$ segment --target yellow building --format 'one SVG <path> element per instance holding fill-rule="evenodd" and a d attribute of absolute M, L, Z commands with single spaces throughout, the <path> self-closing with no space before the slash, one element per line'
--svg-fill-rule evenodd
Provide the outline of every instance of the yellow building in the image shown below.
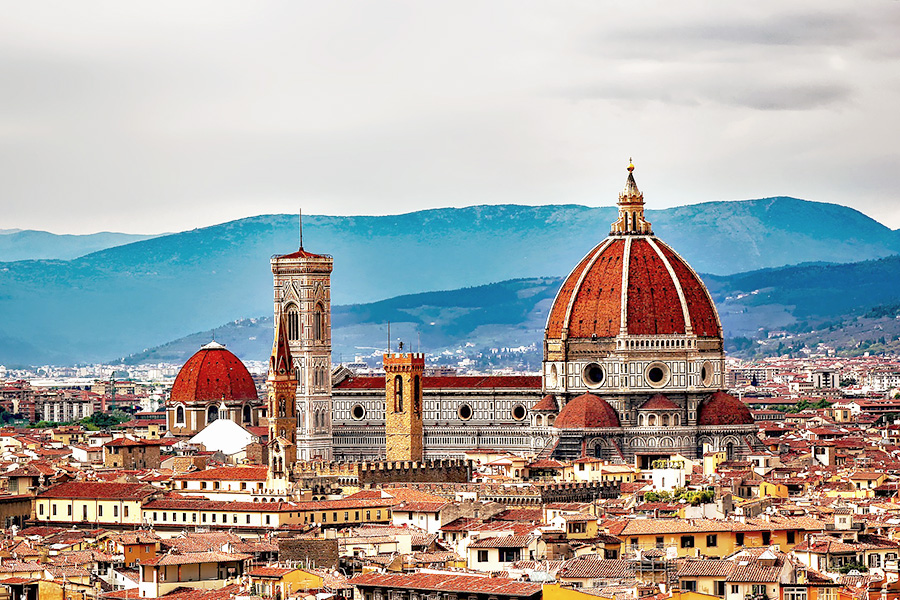
<path fill-rule="evenodd" d="M 302 569 L 274 566 L 255 567 L 248 573 L 251 585 L 252 593 L 263 598 L 287 598 L 295 596 L 299 592 L 322 589 L 324 581 L 322 576 Z"/>
<path fill-rule="evenodd" d="M 424 434 L 422 416 L 422 378 L 424 371 L 424 353 L 391 353 L 384 354 L 385 384 L 386 388 L 385 415 L 386 457 L 388 461 L 422 461 L 424 457 Z"/>
<path fill-rule="evenodd" d="M 625 549 L 674 548 L 679 557 L 703 556 L 708 557 L 725 557 L 744 547 L 764 547 L 778 544 L 782 550 L 788 551 L 803 540 L 805 533 L 824 531 L 824 523 L 811 519 L 772 518 L 768 520 L 750 519 L 746 523 L 700 519 L 651 519 L 629 521 L 618 535 L 624 542 Z"/>
<path fill-rule="evenodd" d="M 73 481 L 56 485 L 38 494 L 34 500 L 33 519 L 41 523 L 62 524 L 72 524 L 81 523 L 99 525 L 141 525 L 141 505 L 161 491 L 144 484 L 93 482 L 79 482 Z"/>
<path fill-rule="evenodd" d="M 327 527 L 379 523 L 383 524 L 390 523 L 392 518 L 391 506 L 397 502 L 394 498 L 374 499 L 348 499 L 328 501 L 296 502 L 230 502 L 226 501 L 159 498 L 146 503 L 142 508 L 143 520 L 157 528 L 182 528 L 186 526 L 223 527 L 238 529 L 271 529 L 291 525 L 315 524 Z"/>
<path fill-rule="evenodd" d="M 613 600 L 612 596 L 606 597 L 582 591 L 568 586 L 564 586 L 558 583 L 552 584 L 544 584 L 542 587 L 542 596 L 543 600 Z M 714 600 L 721 600 L 719 599 L 711 599 Z"/>

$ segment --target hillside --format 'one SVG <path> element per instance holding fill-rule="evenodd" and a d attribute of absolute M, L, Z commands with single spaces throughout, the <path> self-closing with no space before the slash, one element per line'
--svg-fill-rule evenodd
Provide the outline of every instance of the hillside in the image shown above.
<path fill-rule="evenodd" d="M 823 264 L 764 270 L 724 277 L 704 276 L 722 317 L 728 351 L 747 356 L 795 351 L 825 343 L 846 353 L 900 348 L 900 256 L 845 265 Z M 348 362 L 356 356 L 371 356 L 373 366 L 386 345 L 386 322 L 391 321 L 393 343 L 400 339 L 431 354 L 444 354 L 443 362 L 452 362 L 466 355 L 480 367 L 509 366 L 534 369 L 539 365 L 544 323 L 561 278 L 533 278 L 449 291 L 408 295 L 368 304 L 335 307 L 333 321 L 334 360 Z M 214 336 L 244 359 L 261 360 L 270 353 L 272 339 L 271 317 L 239 320 L 216 329 Z M 128 358 L 128 362 L 183 362 L 214 334 L 208 330 Z M 520 352 L 491 353 L 491 349 L 527 347 Z"/>
<path fill-rule="evenodd" d="M 269 312 L 271 304 L 270 255 L 296 248 L 296 218 L 288 214 L 254 217 L 110 248 L 71 260 L 27 260 L 0 264 L 0 314 L 13 316 L 0 323 L 0 365 L 87 362 L 123 356 L 238 319 Z M 382 217 L 305 217 L 304 242 L 311 251 L 331 253 L 335 258 L 332 291 L 335 305 L 361 304 L 429 290 L 454 289 L 517 278 L 560 277 L 606 235 L 616 209 L 573 206 L 482 206 L 459 209 L 442 209 Z M 900 250 L 898 234 L 853 209 L 787 198 L 737 202 L 711 203 L 647 212 L 657 234 L 677 249 L 698 271 L 725 274 L 806 261 L 841 262 L 892 255 Z"/>
<path fill-rule="evenodd" d="M 0 262 L 47 259 L 70 260 L 87 254 L 114 247 L 153 238 L 159 236 L 108 232 L 81 235 L 55 234 L 43 231 L 25 230 L 0 230 Z"/>

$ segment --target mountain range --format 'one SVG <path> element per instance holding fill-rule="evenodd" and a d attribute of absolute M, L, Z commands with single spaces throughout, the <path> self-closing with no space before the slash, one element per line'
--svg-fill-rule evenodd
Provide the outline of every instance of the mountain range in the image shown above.
<path fill-rule="evenodd" d="M 111 247 L 69 260 L 24 260 L 0 263 L 0 330 L 0 364 L 12 365 L 104 361 L 139 353 L 194 332 L 208 331 L 227 323 L 267 314 L 271 309 L 270 255 L 292 251 L 298 246 L 296 216 L 264 215 Z M 304 216 L 304 245 L 310 251 L 331 253 L 335 258 L 332 291 L 336 327 L 346 327 L 347 336 L 384 318 L 375 301 L 429 291 L 481 286 L 511 279 L 537 280 L 515 290 L 515 294 L 529 295 L 549 306 L 559 281 L 588 250 L 605 238 L 616 209 L 565 205 L 533 207 L 504 205 L 432 210 L 381 217 Z M 706 278 L 726 299 L 730 275 L 803 262 L 842 263 L 890 256 L 900 252 L 900 234 L 850 208 L 788 198 L 708 203 L 647 212 L 655 233 L 679 251 L 697 271 L 718 274 Z M 539 302 L 525 312 L 492 312 L 486 298 L 474 296 L 460 318 L 502 346 L 539 342 L 533 331 L 542 329 Z M 428 305 L 389 309 L 420 313 L 416 319 L 445 328 L 446 312 L 429 318 Z M 529 335 L 508 337 L 508 328 L 518 325 Z M 765 276 L 747 274 L 742 286 Z M 746 334 L 750 321 L 735 328 Z M 421 331 L 424 345 L 430 334 Z M 372 336 L 359 332 L 359 341 Z M 466 291 L 453 292 L 463 299 Z"/>
<path fill-rule="evenodd" d="M 153 235 L 131 234 L 111 232 L 102 232 L 84 235 L 56 234 L 43 231 L 9 229 L 11 230 L 0 230 L 0 262 L 45 259 L 71 260 L 90 253 L 121 245 L 153 238 L 159 236 Z"/>
<path fill-rule="evenodd" d="M 882 259 L 848 264 L 816 264 L 760 270 L 736 275 L 703 277 L 718 308 L 729 350 L 747 356 L 792 347 L 811 346 L 821 341 L 848 351 L 865 341 L 900 346 L 900 255 Z M 491 366 L 494 357 L 498 365 L 534 368 L 540 363 L 541 345 L 547 314 L 563 278 L 527 278 L 449 291 L 406 295 L 373 303 L 334 307 L 333 314 L 334 361 L 350 362 L 354 357 L 372 355 L 374 365 L 387 345 L 387 322 L 391 323 L 391 342 L 405 341 L 408 347 L 455 358 L 482 358 L 481 367 Z M 258 360 L 267 356 L 272 344 L 272 317 L 236 320 L 211 331 L 199 332 L 127 358 L 126 363 L 161 362 L 182 363 L 213 336 L 241 357 Z"/>

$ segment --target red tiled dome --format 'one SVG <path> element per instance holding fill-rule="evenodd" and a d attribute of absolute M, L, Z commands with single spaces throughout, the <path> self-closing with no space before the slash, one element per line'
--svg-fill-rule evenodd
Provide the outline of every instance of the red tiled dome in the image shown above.
<path fill-rule="evenodd" d="M 727 393 L 720 391 L 711 395 L 701 403 L 698 412 L 698 425 L 729 425 L 754 424 L 754 420 L 748 407 L 740 401 Z"/>
<path fill-rule="evenodd" d="M 639 410 L 671 410 L 680 409 L 680 407 L 663 394 L 657 394 L 652 397 L 649 400 L 639 407 Z"/>
<path fill-rule="evenodd" d="M 557 402 L 554 395 L 550 394 L 546 394 L 539 402 L 532 406 L 531 410 L 535 412 L 555 412 L 559 411 Z"/>
<path fill-rule="evenodd" d="M 564 429 L 572 429 L 606 427 L 620 427 L 620 422 L 616 412 L 611 405 L 604 400 L 591 394 L 584 394 L 570 401 L 561 411 L 555 421 L 554 427 Z"/>
<path fill-rule="evenodd" d="M 579 263 L 566 279 L 556 297 L 548 318 L 546 334 L 549 339 L 559 339 L 566 330 L 569 338 L 614 337 L 620 333 L 624 311 L 627 333 L 634 335 L 685 334 L 689 331 L 700 337 L 720 337 L 721 328 L 715 307 L 702 281 L 680 256 L 661 241 L 650 235 L 635 236 L 611 236 L 596 247 Z M 623 287 L 626 306 L 622 311 Z"/>
<path fill-rule="evenodd" d="M 171 390 L 170 402 L 199 403 L 222 400 L 239 402 L 258 399 L 256 387 L 250 374 L 242 362 L 222 345 L 213 342 L 203 347 L 186 362 L 179 372 Z"/>

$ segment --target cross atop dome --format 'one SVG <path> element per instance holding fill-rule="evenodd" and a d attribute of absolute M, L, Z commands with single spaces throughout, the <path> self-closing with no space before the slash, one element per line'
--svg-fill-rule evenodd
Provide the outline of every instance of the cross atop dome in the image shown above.
<path fill-rule="evenodd" d="M 634 165 L 630 158 L 627 170 L 629 172 L 624 190 L 619 195 L 618 203 L 619 213 L 618 220 L 611 225 L 611 235 L 625 235 L 629 234 L 646 235 L 652 235 L 651 225 L 644 217 L 644 204 L 643 195 L 638 188 L 633 175 Z"/>

